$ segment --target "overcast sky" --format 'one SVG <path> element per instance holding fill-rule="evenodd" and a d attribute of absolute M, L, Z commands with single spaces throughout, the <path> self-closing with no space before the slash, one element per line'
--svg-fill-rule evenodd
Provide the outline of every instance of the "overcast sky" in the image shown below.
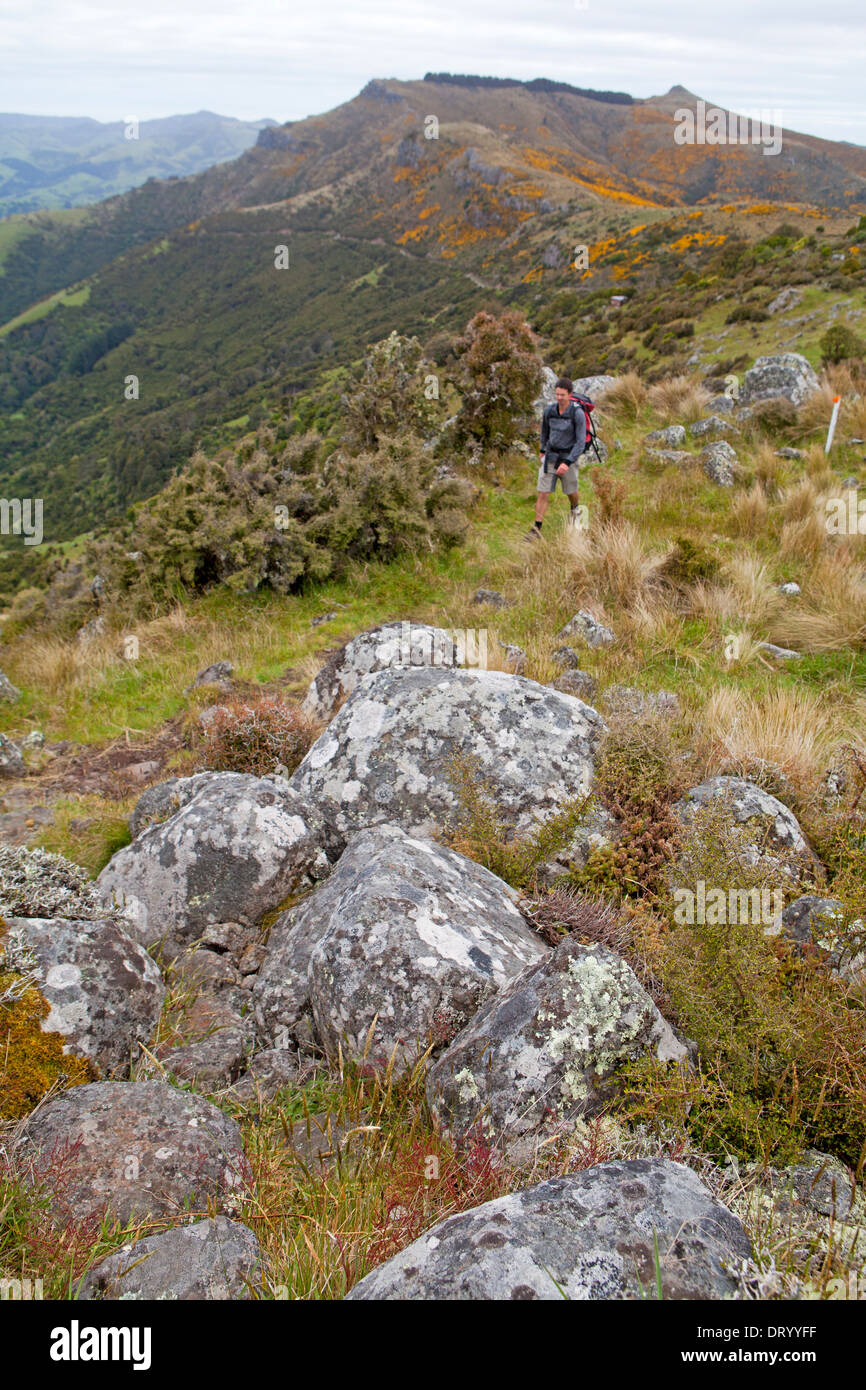
<path fill-rule="evenodd" d="M 640 98 L 663 92 L 677 82 L 720 105 L 748 114 L 761 109 L 779 111 L 785 127 L 866 145 L 866 21 L 863 0 L 837 0 L 829 10 L 802 0 L 724 0 L 719 4 L 679 0 L 436 0 L 306 0 L 75 0 L 0 0 L 0 51 L 3 68 L 0 108 L 6 112 L 91 116 L 101 120 L 142 119 L 204 109 L 249 119 L 269 116 L 281 122 L 324 111 L 353 97 L 371 77 L 421 78 L 428 69 L 530 78 L 543 75 L 587 87 L 624 90 Z"/>

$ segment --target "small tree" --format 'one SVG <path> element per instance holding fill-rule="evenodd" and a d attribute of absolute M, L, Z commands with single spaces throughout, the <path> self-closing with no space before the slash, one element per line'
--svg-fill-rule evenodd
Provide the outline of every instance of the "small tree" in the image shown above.
<path fill-rule="evenodd" d="M 483 310 L 474 316 L 455 346 L 459 360 L 458 383 L 463 393 L 463 402 L 457 418 L 458 432 L 488 445 L 494 442 L 509 443 L 517 433 L 517 417 L 528 413 L 540 389 L 542 364 L 535 337 L 528 324 L 517 311 L 508 310 L 499 317 Z"/>
<path fill-rule="evenodd" d="M 847 359 L 858 358 L 866 355 L 866 344 L 848 326 L 841 323 L 835 323 L 825 333 L 820 341 L 823 363 L 836 364 Z"/>

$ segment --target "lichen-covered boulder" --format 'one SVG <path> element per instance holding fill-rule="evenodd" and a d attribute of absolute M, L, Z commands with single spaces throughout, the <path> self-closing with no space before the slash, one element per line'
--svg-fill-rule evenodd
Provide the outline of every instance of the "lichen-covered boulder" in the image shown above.
<path fill-rule="evenodd" d="M 788 352 L 779 354 L 759 357 L 752 368 L 746 373 L 740 389 L 739 404 L 743 408 L 760 401 L 782 397 L 798 407 L 820 385 L 811 364 L 799 353 Z"/>
<path fill-rule="evenodd" d="M 27 766 L 16 744 L 4 734 L 0 732 L 0 777 L 12 778 L 27 775 Z"/>
<path fill-rule="evenodd" d="M 443 846 L 407 835 L 397 827 L 381 826 L 355 835 L 328 880 L 273 926 L 268 956 L 253 990 L 260 1035 L 276 1041 L 291 1035 L 308 1009 L 317 1040 L 328 1055 L 366 1056 L 371 1065 L 382 1066 L 392 1057 L 399 1074 L 432 1042 L 438 1049 L 449 1043 L 483 1002 L 528 964 L 544 957 L 548 951 L 520 914 L 515 891 L 484 868 Z"/>
<path fill-rule="evenodd" d="M 601 945 L 584 946 L 570 936 L 550 956 L 524 970 L 476 1014 L 432 1068 L 427 1079 L 427 1096 L 434 1114 L 455 1134 L 464 1135 L 477 1126 L 492 1139 L 504 1143 L 529 1136 L 564 1131 L 577 1118 L 594 1114 L 609 1096 L 612 1078 L 619 1066 L 649 1053 L 664 1061 L 683 1061 L 688 1054 L 624 960 Z"/>
<path fill-rule="evenodd" d="M 403 621 L 381 625 L 360 634 L 331 656 L 310 686 L 302 707 L 304 712 L 316 718 L 330 719 L 340 701 L 355 690 L 363 677 L 382 670 L 405 671 L 424 666 L 450 668 L 459 665 L 461 658 L 451 634 L 440 628 Z"/>
<path fill-rule="evenodd" d="M 751 1245 L 741 1222 L 718 1201 L 690 1169 L 666 1159 L 605 1162 L 576 1175 L 551 1179 L 526 1190 L 501 1197 L 438 1223 L 405 1249 L 361 1280 L 347 1296 L 349 1300 L 590 1300 L 603 1299 L 634 1300 L 657 1297 L 657 1279 L 664 1299 L 721 1299 L 736 1292 L 737 1282 L 729 1267 L 751 1257 Z"/>
<path fill-rule="evenodd" d="M 684 798 L 675 804 L 674 809 L 684 823 L 690 823 L 698 811 L 714 804 L 724 805 L 731 823 L 746 827 L 750 833 L 744 846 L 752 863 L 756 863 L 774 850 L 786 855 L 801 856 L 804 864 L 814 863 L 813 852 L 794 814 L 779 799 L 747 779 L 730 776 L 716 776 L 687 791 Z"/>
<path fill-rule="evenodd" d="M 20 699 L 20 691 L 15 687 L 2 670 L 0 670 L 0 702 L 6 701 L 12 704 Z"/>
<path fill-rule="evenodd" d="M 731 420 L 714 414 L 703 418 L 689 426 L 689 433 L 696 438 L 711 436 L 736 435 L 740 433 L 738 428 Z"/>
<path fill-rule="evenodd" d="M 428 667 L 401 672 L 385 671 L 364 678 L 297 768 L 290 782 L 304 800 L 317 806 L 340 836 L 373 824 L 389 822 L 429 838 L 444 823 L 458 819 L 462 811 L 448 762 L 454 756 L 475 761 L 478 777 L 487 784 L 505 823 L 523 832 L 548 817 L 569 800 L 587 792 L 592 777 L 593 757 L 605 725 L 595 710 L 573 698 L 516 675 L 499 671 L 439 670 Z"/>
<path fill-rule="evenodd" d="M 77 1298 L 83 1300 L 237 1300 L 249 1299 L 251 1287 L 261 1281 L 262 1255 L 258 1240 L 249 1228 L 224 1216 L 217 1216 L 174 1228 L 127 1245 L 103 1260 L 87 1273 L 79 1287 Z"/>
<path fill-rule="evenodd" d="M 229 772 L 203 774 L 192 797 L 167 821 L 149 826 L 129 845 L 116 853 L 97 879 L 105 904 L 115 904 L 131 922 L 131 930 L 147 947 L 164 940 L 166 954 L 178 954 L 180 947 L 198 939 L 210 923 L 231 921 L 254 926 L 267 913 L 279 907 L 290 894 L 312 884 L 328 872 L 337 841 L 316 809 L 282 778 L 263 778 Z"/>
<path fill-rule="evenodd" d="M 148 1043 L 159 1019 L 166 991 L 157 964 L 115 919 L 5 918 L 0 925 L 0 957 L 10 933 L 26 944 L 39 965 L 39 991 L 51 1006 L 49 1015 L 42 1021 L 42 1031 L 63 1034 L 66 1050 L 90 1059 L 102 1073 L 125 1072 L 131 1061 L 138 1060 L 138 1043 Z"/>
<path fill-rule="evenodd" d="M 194 1202 L 224 1201 L 236 1195 L 248 1178 L 238 1126 L 206 1099 L 177 1090 L 163 1081 L 140 1082 L 99 1082 L 69 1089 L 35 1111 L 25 1123 L 20 1143 L 23 1160 L 32 1160 L 32 1175 L 48 1180 L 51 1209 L 60 1216 L 82 1222 L 107 1210 L 123 1222 L 142 1216 L 175 1214 Z"/>

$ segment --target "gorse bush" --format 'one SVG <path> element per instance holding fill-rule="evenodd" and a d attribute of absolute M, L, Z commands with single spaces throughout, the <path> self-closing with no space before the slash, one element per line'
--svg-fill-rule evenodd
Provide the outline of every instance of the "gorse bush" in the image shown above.
<path fill-rule="evenodd" d="M 389 337 L 375 344 L 368 353 L 360 376 L 353 380 L 341 398 L 342 414 L 342 444 L 350 450 L 374 450 L 382 436 L 407 432 L 425 435 L 433 428 L 441 412 L 437 398 L 429 394 L 427 378 L 433 371 L 433 364 L 424 359 L 419 340 L 392 332 Z"/>
<path fill-rule="evenodd" d="M 462 403 L 455 423 L 458 437 L 478 439 L 483 445 L 506 445 L 516 437 L 519 425 L 518 417 L 529 412 L 541 386 L 541 362 L 535 338 L 529 326 L 518 312 L 509 309 L 498 317 L 483 311 L 475 315 L 455 347 L 458 363 L 456 383 L 462 394 Z"/>
<path fill-rule="evenodd" d="M 262 777 L 283 769 L 283 775 L 290 775 L 297 767 L 321 731 L 321 724 L 302 713 L 299 707 L 290 705 L 276 698 L 263 698 L 250 701 L 233 701 L 217 709 L 206 728 L 199 763 L 203 770 L 243 772 Z"/>

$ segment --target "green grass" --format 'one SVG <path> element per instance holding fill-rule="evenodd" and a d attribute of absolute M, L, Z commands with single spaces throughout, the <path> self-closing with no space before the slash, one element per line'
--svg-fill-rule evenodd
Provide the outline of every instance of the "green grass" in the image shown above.
<path fill-rule="evenodd" d="M 85 284 L 58 291 L 19 314 L 0 327 L 0 338 L 4 337 L 22 325 L 43 318 L 58 307 L 75 307 L 83 305 L 88 301 L 91 291 L 89 285 Z"/>

